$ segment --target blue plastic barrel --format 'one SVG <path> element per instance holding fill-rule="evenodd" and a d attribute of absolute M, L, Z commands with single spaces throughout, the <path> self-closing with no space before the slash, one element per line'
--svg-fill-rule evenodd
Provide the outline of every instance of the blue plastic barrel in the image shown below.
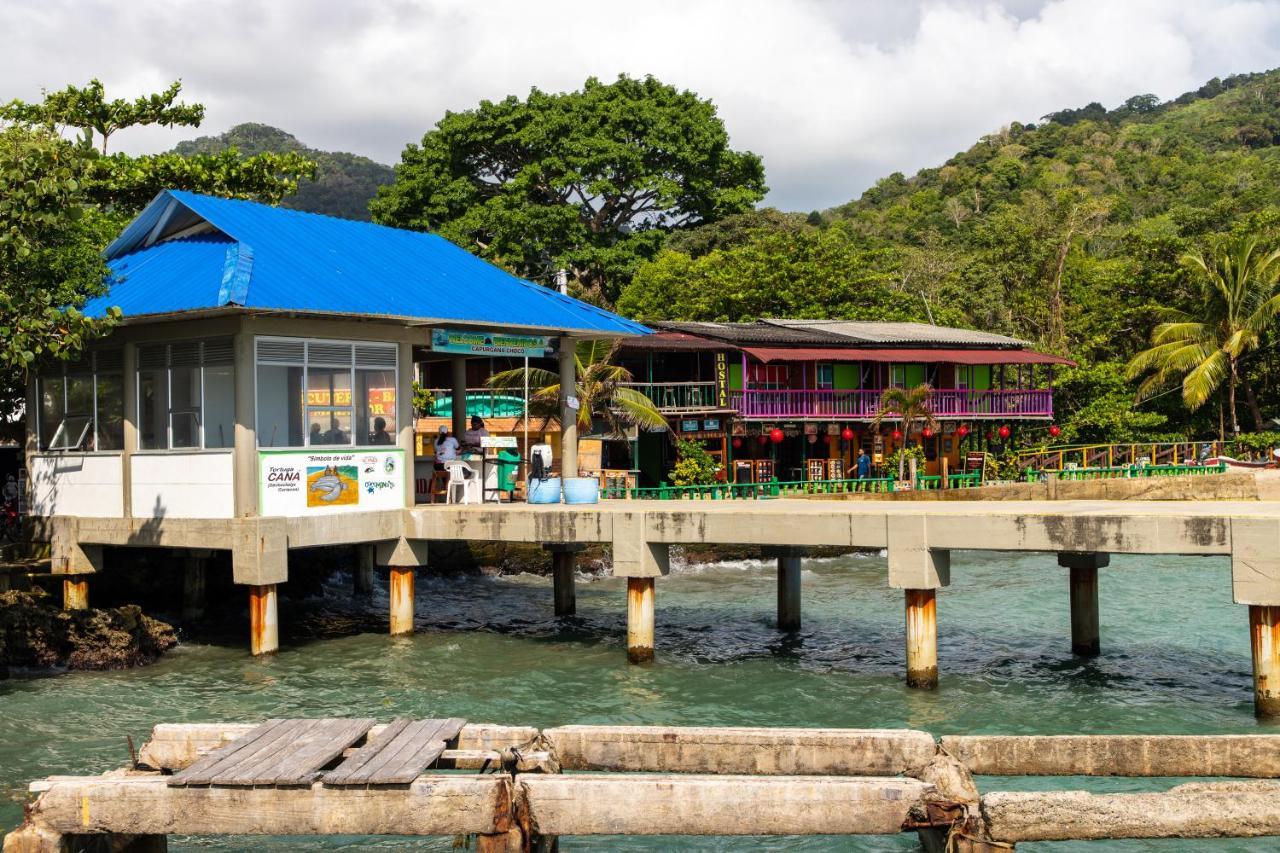
<path fill-rule="evenodd" d="M 529 484 L 527 502 L 531 504 L 558 504 L 561 499 L 561 479 L 557 477 L 545 479 L 530 479 Z"/>
<path fill-rule="evenodd" d="M 563 485 L 565 504 L 594 504 L 599 502 L 599 479 L 591 477 L 566 478 Z"/>

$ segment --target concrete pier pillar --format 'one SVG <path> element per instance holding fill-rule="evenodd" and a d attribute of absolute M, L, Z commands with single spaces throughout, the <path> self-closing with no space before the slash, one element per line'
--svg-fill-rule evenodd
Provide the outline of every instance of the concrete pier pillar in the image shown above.
<path fill-rule="evenodd" d="M 651 577 L 628 577 L 627 582 L 627 652 L 629 663 L 642 663 L 652 661 L 654 656 L 655 594 L 655 579 Z"/>
<path fill-rule="evenodd" d="M 1255 698 L 1255 714 L 1259 717 L 1280 717 L 1280 606 L 1249 605 L 1249 614 Z"/>
<path fill-rule="evenodd" d="M 563 478 L 574 478 L 578 476 L 578 445 L 577 428 L 578 408 L 569 403 L 577 402 L 576 391 L 576 344 L 571 338 L 561 337 L 559 345 L 558 361 L 560 381 L 559 408 L 561 427 L 561 474 Z"/>
<path fill-rule="evenodd" d="M 801 561 L 804 550 L 797 548 L 765 548 L 764 557 L 777 557 L 777 629 L 783 631 L 792 631 L 799 630 L 801 626 Z"/>
<path fill-rule="evenodd" d="M 554 612 L 556 616 L 571 616 L 576 613 L 575 564 L 576 556 L 574 550 L 554 550 L 553 555 L 553 582 Z"/>
<path fill-rule="evenodd" d="M 250 642 L 252 654 L 256 656 L 277 652 L 279 646 L 277 600 L 277 584 L 272 584 L 249 586 Z"/>
<path fill-rule="evenodd" d="M 371 544 L 357 545 L 357 564 L 353 573 L 353 591 L 358 595 L 368 595 L 372 593 L 374 587 L 375 571 L 375 545 Z"/>
<path fill-rule="evenodd" d="M 89 608 L 89 600 L 88 575 L 70 575 L 63 578 L 63 608 L 67 610 L 84 610 Z"/>
<path fill-rule="evenodd" d="M 452 431 L 455 438 L 460 442 L 468 427 L 466 401 L 466 358 L 456 357 L 451 360 L 451 397 Z"/>
<path fill-rule="evenodd" d="M 1100 630 L 1098 596 L 1098 569 L 1109 565 L 1109 555 L 1105 553 L 1085 552 L 1065 552 L 1058 555 L 1059 565 L 1070 569 L 1070 605 L 1073 654 L 1084 657 L 1090 657 L 1100 655 Z"/>
<path fill-rule="evenodd" d="M 201 619 L 204 614 L 206 598 L 206 569 L 207 559 L 202 556 L 188 556 L 184 562 L 182 616 L 185 621 L 192 621 Z"/>
<path fill-rule="evenodd" d="M 905 589 L 906 622 L 907 687 L 930 690 L 937 689 L 938 682 L 936 598 L 936 589 Z"/>
<path fill-rule="evenodd" d="M 390 618 L 390 632 L 391 636 L 408 635 L 414 633 L 414 591 L 416 570 L 412 567 L 403 567 L 391 566 L 389 576 Z"/>

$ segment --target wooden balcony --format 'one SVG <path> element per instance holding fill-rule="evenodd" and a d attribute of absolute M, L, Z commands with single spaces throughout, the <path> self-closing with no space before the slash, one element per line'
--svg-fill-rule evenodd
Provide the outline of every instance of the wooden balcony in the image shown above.
<path fill-rule="evenodd" d="M 649 398 L 661 412 L 675 414 L 689 412 L 716 411 L 725 408 L 717 405 L 714 381 L 699 381 L 697 382 L 671 382 L 627 383 L 623 386 L 639 391 Z"/>
<path fill-rule="evenodd" d="M 747 419 L 803 419 L 870 420 L 875 417 L 883 394 L 883 390 L 775 390 L 751 389 L 731 392 L 729 405 Z M 1045 419 L 1053 417 L 1053 391 L 1045 389 L 983 390 L 939 389 L 931 393 L 930 406 L 935 416 L 942 418 Z"/>

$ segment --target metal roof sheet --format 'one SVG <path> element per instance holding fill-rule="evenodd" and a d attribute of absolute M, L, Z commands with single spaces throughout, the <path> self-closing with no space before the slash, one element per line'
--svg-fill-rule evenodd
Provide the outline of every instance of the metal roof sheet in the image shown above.
<path fill-rule="evenodd" d="M 827 333 L 862 343 L 897 344 L 927 344 L 1024 347 L 1028 342 L 1007 336 L 987 332 L 921 323 L 870 321 L 768 319 L 759 322 L 789 329 L 803 329 Z"/>
<path fill-rule="evenodd" d="M 790 328 L 761 321 L 753 323 L 682 322 L 665 321 L 652 323 L 655 327 L 677 331 L 734 344 L 787 344 L 796 345 L 829 343 L 836 345 L 842 342 L 842 337 L 817 329 Z"/>
<path fill-rule="evenodd" d="M 1054 364 L 1074 366 L 1075 362 L 1063 357 L 1022 349 L 932 348 L 867 348 L 863 347 L 825 348 L 792 348 L 746 347 L 744 351 L 763 363 L 798 361 L 862 361 L 886 363 L 949 363 L 969 365 L 998 364 Z"/>
<path fill-rule="evenodd" d="M 108 263 L 118 278 L 107 295 L 91 300 L 84 309 L 91 316 L 102 316 L 110 305 L 120 306 L 127 317 L 231 306 L 251 309 L 402 318 L 414 320 L 545 329 L 608 336 L 649 334 L 645 326 L 512 275 L 436 235 L 169 189 L 161 193 L 106 250 Z M 191 230 L 193 225 L 213 230 L 199 236 L 165 239 Z"/>

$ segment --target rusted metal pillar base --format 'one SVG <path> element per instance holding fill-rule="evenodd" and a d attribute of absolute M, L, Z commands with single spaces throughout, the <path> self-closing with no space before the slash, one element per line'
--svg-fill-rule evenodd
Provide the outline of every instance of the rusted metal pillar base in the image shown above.
<path fill-rule="evenodd" d="M 408 635 L 414 633 L 414 591 L 416 570 L 412 567 L 399 567 L 391 566 L 389 576 L 390 618 L 390 632 L 391 636 Z"/>
<path fill-rule="evenodd" d="M 630 576 L 627 580 L 627 652 L 629 663 L 642 663 L 652 661 L 654 657 L 655 593 L 655 579 L 651 577 L 635 578 Z"/>
<path fill-rule="evenodd" d="M 71 849 L 72 837 L 41 827 L 26 823 L 3 837 L 3 853 L 64 853 Z"/>
<path fill-rule="evenodd" d="M 187 621 L 200 620 L 204 615 L 206 599 L 206 559 L 202 557 L 188 556 L 185 561 L 183 581 L 183 591 L 182 618 Z"/>
<path fill-rule="evenodd" d="M 573 616 L 576 612 L 576 591 L 575 587 L 576 579 L 575 553 L 571 550 L 554 550 L 553 555 L 553 582 L 554 612 L 556 616 Z"/>
<path fill-rule="evenodd" d="M 356 595 L 368 595 L 372 593 L 374 585 L 375 569 L 375 546 L 371 544 L 357 545 L 357 564 L 353 574 L 353 587 Z"/>
<path fill-rule="evenodd" d="M 1104 553 L 1064 553 L 1058 555 L 1059 565 L 1070 569 L 1070 611 L 1073 654 L 1084 657 L 1092 657 L 1100 654 L 1100 627 L 1098 597 L 1098 570 L 1109 564 L 1109 555 Z"/>
<path fill-rule="evenodd" d="M 905 593 L 906 619 L 907 687 L 932 690 L 938 687 L 936 597 L 936 589 L 906 589 Z"/>
<path fill-rule="evenodd" d="M 786 555 L 777 557 L 777 628 L 782 631 L 795 631 L 801 628 L 801 556 Z"/>
<path fill-rule="evenodd" d="M 1249 614 L 1255 697 L 1255 714 L 1259 717 L 1280 717 L 1280 606 L 1249 605 Z"/>
<path fill-rule="evenodd" d="M 475 853 L 522 853 L 525 849 L 523 833 L 516 827 L 504 833 L 476 835 Z"/>
<path fill-rule="evenodd" d="M 73 575 L 63 577 L 63 608 L 67 610 L 82 610 L 89 609 L 88 575 Z"/>
<path fill-rule="evenodd" d="M 259 585 L 249 586 L 249 603 L 251 644 L 251 653 L 256 656 L 277 652 L 279 645 L 277 603 L 277 584 Z"/>

